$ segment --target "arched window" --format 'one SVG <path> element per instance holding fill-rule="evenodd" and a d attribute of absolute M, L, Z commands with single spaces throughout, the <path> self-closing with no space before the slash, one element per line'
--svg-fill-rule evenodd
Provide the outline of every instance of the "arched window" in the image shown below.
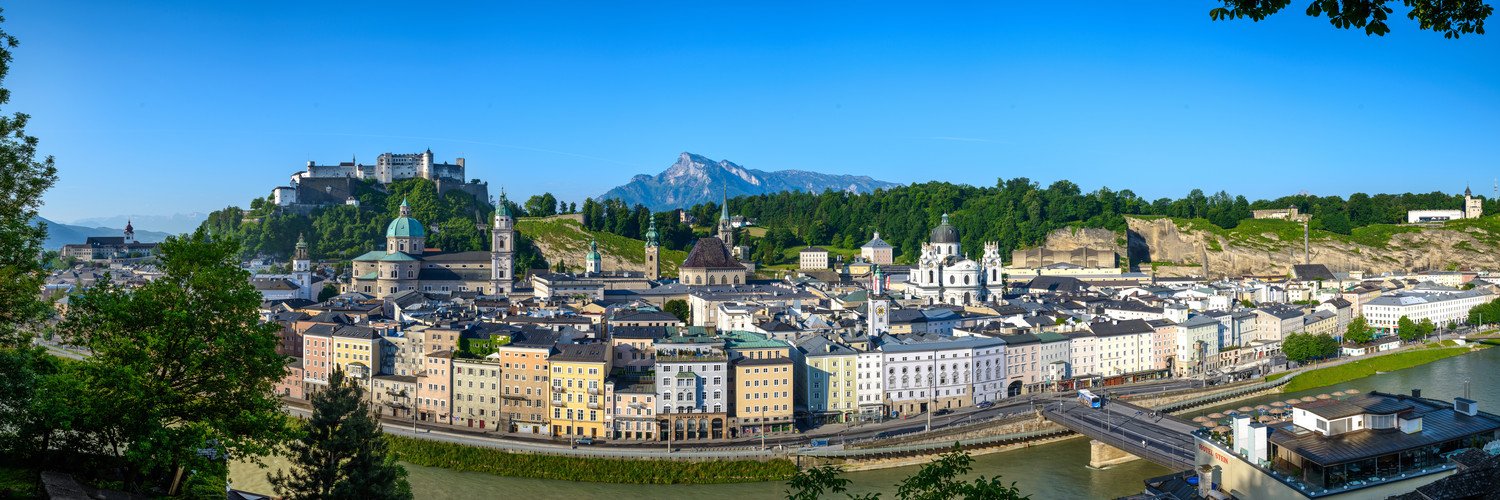
<path fill-rule="evenodd" d="M 929 270 L 928 272 L 927 283 L 931 283 L 935 282 L 935 275 L 933 270 Z"/>
<path fill-rule="evenodd" d="M 969 285 L 971 281 L 971 277 L 967 275 L 965 275 L 963 280 L 965 285 Z"/>

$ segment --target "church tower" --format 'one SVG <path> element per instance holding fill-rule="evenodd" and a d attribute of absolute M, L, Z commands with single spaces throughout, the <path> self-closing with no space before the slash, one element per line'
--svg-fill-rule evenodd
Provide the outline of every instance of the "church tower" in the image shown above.
<path fill-rule="evenodd" d="M 1481 217 L 1483 212 L 1482 199 L 1474 198 L 1470 190 L 1467 186 L 1464 193 L 1464 217 L 1468 219 L 1476 219 Z"/>
<path fill-rule="evenodd" d="M 718 224 L 717 235 L 723 242 L 725 247 L 731 249 L 732 253 L 734 248 L 734 229 L 727 208 L 727 188 L 721 192 L 721 216 Z"/>
<path fill-rule="evenodd" d="M 513 280 L 511 274 L 513 266 L 514 250 L 514 221 L 508 208 L 508 202 L 502 189 L 496 209 L 492 225 L 491 276 L 492 295 L 508 294 L 513 291 Z"/>
<path fill-rule="evenodd" d="M 585 257 L 585 273 L 596 275 L 602 273 L 602 257 L 598 250 L 597 241 L 591 238 L 589 245 L 589 250 Z"/>
<path fill-rule="evenodd" d="M 132 244 L 136 242 L 135 239 L 132 221 L 128 220 L 126 225 L 124 229 L 123 238 L 124 243 L 128 244 Z"/>
<path fill-rule="evenodd" d="M 294 255 L 292 263 L 293 278 L 298 288 L 298 298 L 313 300 L 315 297 L 311 289 L 312 285 L 311 274 L 310 261 L 308 253 L 308 247 L 302 234 L 299 234 L 299 238 L 295 246 Z"/>
<path fill-rule="evenodd" d="M 660 252 L 659 243 L 659 239 L 654 216 L 651 217 L 648 230 L 645 235 L 645 245 L 644 250 L 646 263 L 646 278 L 653 281 L 660 279 L 660 267 L 659 258 Z"/>

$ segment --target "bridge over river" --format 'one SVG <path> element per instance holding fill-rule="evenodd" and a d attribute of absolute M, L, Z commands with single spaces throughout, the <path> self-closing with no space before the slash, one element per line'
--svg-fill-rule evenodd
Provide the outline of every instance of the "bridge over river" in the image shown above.
<path fill-rule="evenodd" d="M 1099 467 L 1133 459 L 1129 455 L 1145 459 L 1175 470 L 1192 469 L 1195 461 L 1194 442 L 1190 433 L 1197 428 L 1195 424 L 1172 415 L 1117 400 L 1107 401 L 1102 408 L 1092 408 L 1075 399 L 1053 401 L 1044 408 L 1043 414 L 1046 418 L 1070 430 L 1089 437 L 1093 440 L 1091 465 Z"/>

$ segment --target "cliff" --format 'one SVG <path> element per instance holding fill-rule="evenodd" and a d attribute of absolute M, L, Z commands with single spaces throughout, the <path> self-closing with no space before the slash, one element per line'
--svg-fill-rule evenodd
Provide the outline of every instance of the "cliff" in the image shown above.
<path fill-rule="evenodd" d="M 1207 274 L 1212 277 L 1252 274 L 1268 275 L 1287 274 L 1292 264 L 1303 262 L 1304 253 L 1310 254 L 1309 262 L 1327 265 L 1333 271 L 1362 271 L 1374 273 L 1430 269 L 1467 269 L 1500 267 L 1500 219 L 1490 218 L 1451 221 L 1438 225 L 1374 225 L 1355 229 L 1350 236 L 1313 229 L 1308 235 L 1307 253 L 1303 248 L 1303 229 L 1299 222 L 1280 220 L 1244 220 L 1234 229 L 1224 229 L 1202 220 L 1159 217 L 1128 217 L 1126 234 L 1096 229 L 1062 229 L 1049 234 L 1045 248 L 1060 252 L 1083 247 L 1121 251 L 1122 243 L 1133 267 L 1146 272 L 1155 266 L 1159 275 L 1203 274 L 1206 265 Z"/>
<path fill-rule="evenodd" d="M 552 265 L 561 262 L 572 271 L 582 271 L 589 242 L 592 237 L 598 242 L 604 271 L 645 271 L 644 242 L 609 233 L 589 231 L 582 228 L 582 214 L 571 214 L 537 218 L 525 217 L 517 219 L 516 230 L 527 238 L 548 263 Z M 660 256 L 662 276 L 676 276 L 678 266 L 686 257 L 686 252 L 663 249 Z"/>

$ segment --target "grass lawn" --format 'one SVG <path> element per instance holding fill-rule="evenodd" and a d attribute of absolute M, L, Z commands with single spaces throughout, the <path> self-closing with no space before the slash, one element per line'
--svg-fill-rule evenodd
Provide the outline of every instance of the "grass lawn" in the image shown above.
<path fill-rule="evenodd" d="M 1469 352 L 1471 348 L 1463 347 L 1452 348 L 1436 347 L 1408 351 L 1374 357 L 1330 367 L 1312 370 L 1298 375 L 1282 387 L 1284 392 L 1294 392 L 1346 382 L 1374 375 L 1378 372 L 1388 372 L 1413 367 L 1441 359 L 1459 355 Z M 1267 380 L 1276 380 L 1269 376 Z"/>

